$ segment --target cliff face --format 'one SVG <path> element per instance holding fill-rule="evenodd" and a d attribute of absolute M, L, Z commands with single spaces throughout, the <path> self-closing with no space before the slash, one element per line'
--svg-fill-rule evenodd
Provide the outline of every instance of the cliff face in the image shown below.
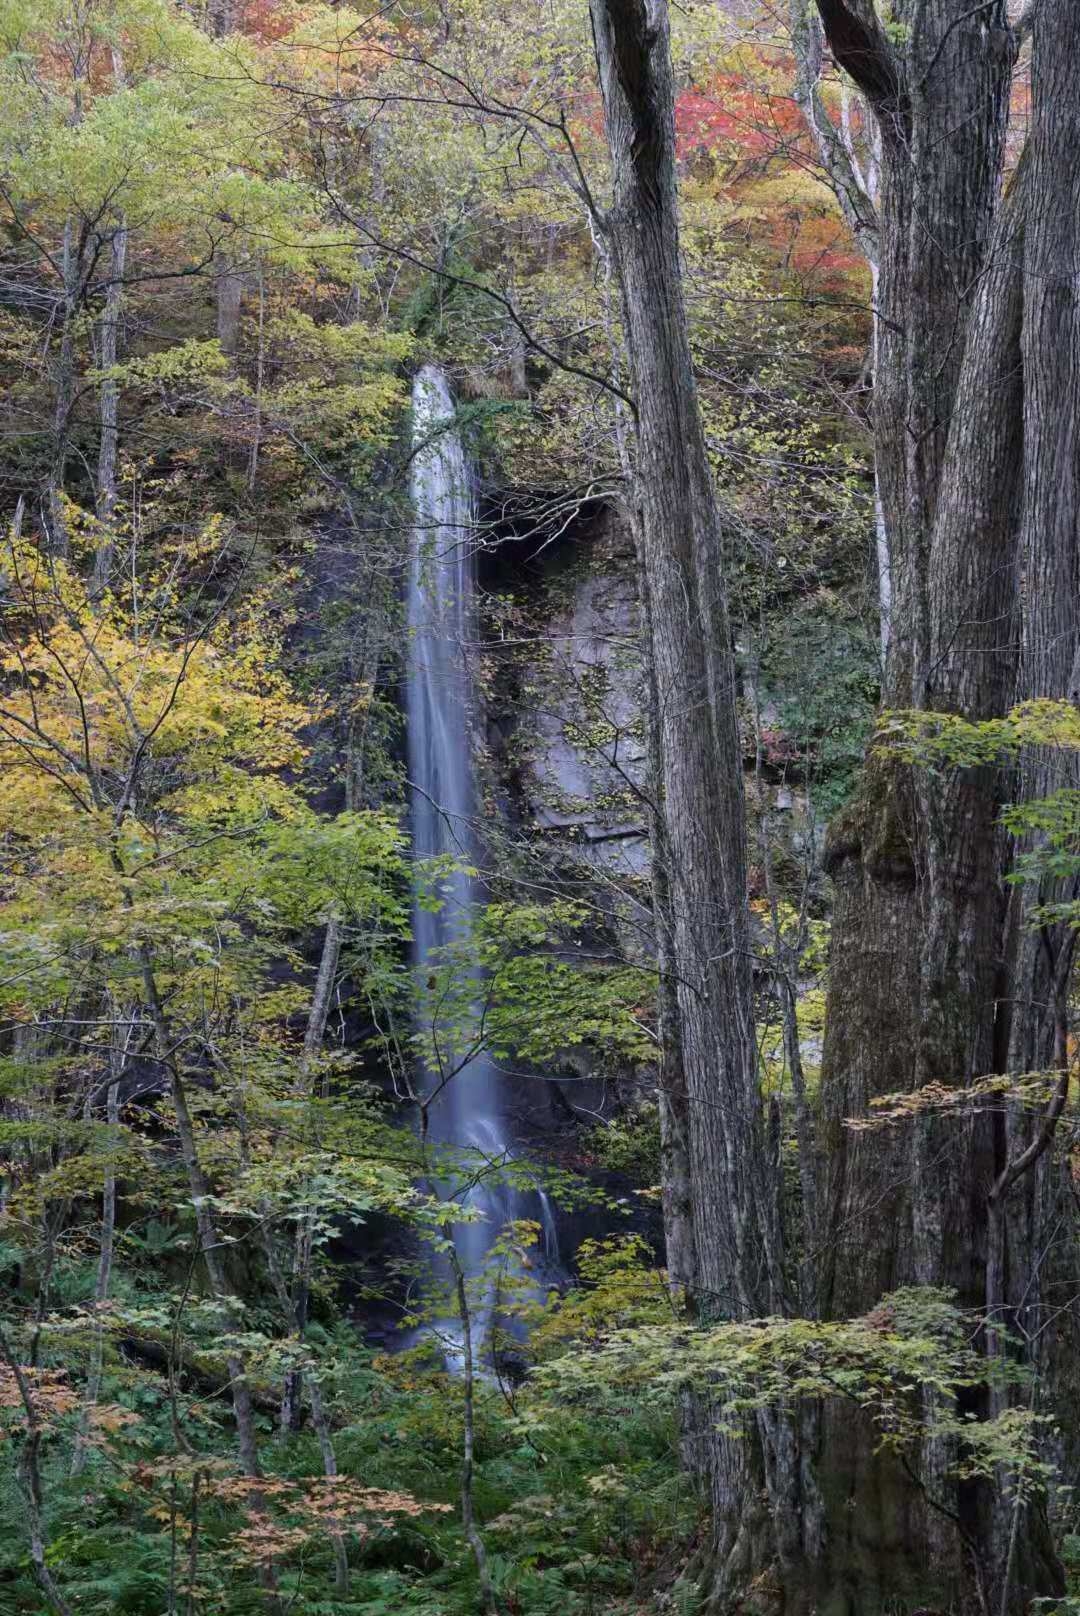
<path fill-rule="evenodd" d="M 653 954 L 635 557 L 629 534 L 614 512 L 598 506 L 567 533 L 547 545 L 508 537 L 480 568 L 482 667 L 477 683 L 482 698 L 483 804 L 488 827 L 488 861 L 493 889 L 517 901 L 573 900 L 588 913 L 580 944 L 592 958 L 648 963 Z M 597 1123 L 634 1110 L 654 1092 L 654 1070 L 593 1059 L 579 1049 L 555 1051 L 520 1089 L 519 1128 L 525 1147 L 584 1167 L 583 1141 Z M 606 1231 L 605 1219 L 592 1214 L 567 1220 L 567 1242 Z M 607 1187 L 621 1194 L 627 1185 L 616 1177 Z"/>
<path fill-rule="evenodd" d="M 512 541 L 487 598 L 488 735 L 495 800 L 526 841 L 559 870 L 595 887 L 595 900 L 612 909 L 646 898 L 649 868 L 645 790 L 645 763 L 634 556 L 630 537 L 615 514 L 601 509 L 569 539 L 547 545 L 525 560 L 515 557 Z"/>
<path fill-rule="evenodd" d="M 525 544 L 508 538 L 483 584 L 485 673 L 480 683 L 484 695 L 489 817 L 513 828 L 518 845 L 564 880 L 579 883 L 621 929 L 620 944 L 633 959 L 649 949 L 649 860 L 642 671 L 639 652 L 636 566 L 630 534 L 616 512 L 600 507 L 567 535 L 527 554 Z M 795 900 L 815 875 L 823 812 L 811 802 L 808 785 L 816 770 L 827 806 L 843 783 L 844 752 L 836 764 L 827 751 L 833 729 L 854 730 L 859 745 L 860 691 L 847 688 L 862 675 L 845 637 L 794 619 L 781 657 L 762 671 L 755 645 L 740 642 L 740 740 L 752 844 L 751 896 L 765 896 L 760 840 L 767 834 L 780 891 Z M 801 714 L 798 707 L 810 661 L 827 666 L 835 689 L 833 712 Z"/>

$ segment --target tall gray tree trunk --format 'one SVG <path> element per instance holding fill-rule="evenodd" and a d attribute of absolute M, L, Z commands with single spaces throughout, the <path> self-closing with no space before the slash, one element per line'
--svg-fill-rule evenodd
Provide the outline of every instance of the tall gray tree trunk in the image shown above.
<path fill-rule="evenodd" d="M 115 380 L 106 378 L 101 385 L 99 408 L 100 439 L 96 483 L 96 513 L 100 528 L 90 592 L 96 598 L 106 590 L 115 555 L 115 512 L 117 501 L 117 469 L 119 442 L 119 388 Z M 110 244 L 109 280 L 100 325 L 99 368 L 106 372 L 116 364 L 118 358 L 120 323 L 123 300 L 123 282 L 127 259 L 128 231 L 126 220 L 121 216 L 115 221 Z"/>
<path fill-rule="evenodd" d="M 244 285 L 243 276 L 237 265 L 234 257 L 225 246 L 215 253 L 213 268 L 216 310 L 216 331 L 223 353 L 235 356 L 238 347 Z"/>
<path fill-rule="evenodd" d="M 620 287 L 635 414 L 628 496 L 640 548 L 653 747 L 662 795 L 662 940 L 669 956 L 664 975 L 675 980 L 680 1077 L 666 1132 L 675 1159 L 687 1161 L 690 1183 L 674 1187 L 690 1212 L 693 1238 L 680 1241 L 680 1264 L 693 1252 L 692 1306 L 702 1321 L 761 1315 L 784 1308 L 784 1275 L 774 1164 L 769 1158 L 762 1121 L 751 972 L 741 740 L 736 709 L 736 676 L 724 578 L 724 534 L 705 448 L 682 291 L 674 157 L 674 97 L 665 0 L 590 0 L 611 164 L 613 201 L 602 226 Z M 770 1558 L 794 1567 L 815 1508 L 801 1493 L 803 1474 L 793 1426 L 763 1416 L 740 1442 L 719 1438 L 704 1406 L 694 1444 L 709 1473 L 715 1528 L 709 1578 L 714 1602 L 730 1598 Z"/>
<path fill-rule="evenodd" d="M 669 902 L 689 1109 L 690 1150 L 702 1180 L 694 1201 L 698 1305 L 706 1316 L 734 1317 L 777 1304 L 782 1294 L 781 1253 L 762 1133 L 751 978 L 741 743 L 735 704 L 736 679 L 723 575 L 724 536 L 706 455 L 683 305 L 674 171 L 672 87 L 666 5 L 638 0 L 593 0 L 592 17 L 612 162 L 613 197 L 607 229 L 623 299 L 626 336 L 636 407 L 631 498 L 640 535 L 646 584 L 668 857 Z"/>
<path fill-rule="evenodd" d="M 52 554 L 65 558 L 69 555 L 71 542 L 65 496 L 65 485 L 76 384 L 75 328 L 83 291 L 83 262 L 84 234 L 75 216 L 69 214 L 65 221 L 60 260 L 62 283 L 58 298 L 59 335 L 56 350 L 53 389 L 52 442 L 44 496 L 44 511 L 48 548 Z"/>

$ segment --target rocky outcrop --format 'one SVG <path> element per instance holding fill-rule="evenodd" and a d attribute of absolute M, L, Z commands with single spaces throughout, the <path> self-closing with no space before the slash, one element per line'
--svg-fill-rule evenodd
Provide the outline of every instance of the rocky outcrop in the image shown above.
<path fill-rule="evenodd" d="M 613 513 L 603 510 L 566 542 L 551 544 L 515 567 L 511 541 L 489 600 L 489 622 L 503 626 L 486 640 L 491 667 L 488 704 L 488 724 L 494 787 L 502 808 L 529 838 L 547 847 L 558 862 L 595 874 L 600 891 L 626 881 L 632 890 L 648 880 L 648 847 L 644 789 L 644 755 L 634 558 L 629 537 Z"/>

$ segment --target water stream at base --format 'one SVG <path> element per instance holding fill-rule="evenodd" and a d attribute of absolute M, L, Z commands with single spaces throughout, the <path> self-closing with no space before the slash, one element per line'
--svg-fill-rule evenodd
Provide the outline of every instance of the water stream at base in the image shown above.
<path fill-rule="evenodd" d="M 418 972 L 450 944 L 468 956 L 478 898 L 477 881 L 461 866 L 473 862 L 477 850 L 474 827 L 477 796 L 472 743 L 475 703 L 468 648 L 474 637 L 475 602 L 473 552 L 475 517 L 471 471 L 459 433 L 451 424 L 455 406 L 447 379 L 440 368 L 428 365 L 417 373 L 412 392 L 414 456 L 411 471 L 411 492 L 415 515 L 407 596 L 408 644 L 406 674 L 407 753 L 414 857 L 421 860 L 444 857 L 459 865 L 440 882 L 442 903 L 436 912 L 414 903 L 412 961 Z M 464 1062 L 430 1105 L 429 1134 L 435 1143 L 477 1153 L 477 1160 L 505 1162 L 513 1152 L 503 1108 L 503 1079 L 483 1052 Z M 558 1265 L 558 1234 L 551 1202 L 542 1190 L 534 1197 L 496 1183 L 479 1187 L 468 1196 L 484 1220 L 458 1226 L 454 1242 L 467 1277 L 477 1275 L 502 1224 L 515 1217 L 539 1217 L 545 1264 Z M 478 1000 L 483 992 L 480 974 L 472 967 Z"/>

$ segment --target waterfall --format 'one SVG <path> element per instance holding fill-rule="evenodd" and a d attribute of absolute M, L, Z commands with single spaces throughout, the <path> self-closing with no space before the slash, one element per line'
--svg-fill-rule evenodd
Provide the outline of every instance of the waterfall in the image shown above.
<path fill-rule="evenodd" d="M 468 647 L 473 636 L 474 598 L 472 547 L 474 512 L 470 470 L 458 432 L 450 425 L 454 403 L 443 371 L 428 365 L 417 374 L 412 391 L 414 455 L 410 485 L 415 516 L 407 599 L 408 643 L 406 679 L 407 749 L 413 846 L 416 859 L 443 857 L 468 865 L 475 856 L 476 787 L 471 733 L 475 706 Z M 478 1152 L 495 1162 L 506 1158 L 510 1146 L 500 1109 L 499 1076 L 484 1053 L 463 1063 L 431 1104 L 430 1135 L 437 1143 Z M 457 944 L 468 956 L 477 899 L 476 880 L 460 867 L 441 881 L 442 906 L 436 911 L 413 905 L 413 963 L 418 971 L 446 945 Z M 499 1189 L 480 1189 L 471 1201 L 486 1214 L 483 1222 L 460 1225 L 456 1243 L 466 1273 L 478 1271 L 500 1223 L 518 1211 Z M 470 966 L 479 999 L 483 990 L 479 974 Z M 443 1057 L 453 1068 L 455 1052 L 447 1047 Z M 426 1079 L 430 1094 L 438 1079 L 428 1072 Z"/>
<path fill-rule="evenodd" d="M 468 654 L 475 632 L 473 541 L 475 522 L 471 472 L 459 433 L 452 427 L 453 401 L 445 373 L 428 365 L 417 374 L 412 393 L 414 455 L 410 479 L 414 516 L 407 600 L 406 716 L 410 811 L 414 856 L 417 860 L 446 859 L 454 868 L 440 880 L 441 905 L 436 911 L 414 902 L 412 922 L 412 964 L 420 981 L 430 960 L 435 974 L 440 951 L 451 945 L 465 955 L 464 999 L 482 1002 L 484 984 L 470 945 L 479 898 L 478 883 L 467 871 L 479 850 L 475 830 L 477 795 L 472 739 L 476 704 Z M 502 1078 L 484 1051 L 457 1063 L 448 1039 L 440 1050 L 453 1076 L 437 1094 L 438 1074 L 424 1074 L 430 1096 L 429 1135 L 435 1143 L 474 1153 L 478 1162 L 505 1163 L 513 1150 L 502 1102 Z M 541 1225 L 541 1251 L 549 1278 L 562 1279 L 555 1210 L 540 1184 L 533 1195 L 490 1180 L 470 1192 L 466 1199 L 484 1218 L 458 1227 L 454 1243 L 467 1276 L 477 1275 L 502 1224 L 514 1218 L 535 1217 Z M 493 1305 L 489 1297 L 477 1321 L 481 1338 L 485 1334 Z M 444 1323 L 440 1333 L 455 1335 Z M 457 1361 L 452 1347 L 447 1361 Z"/>

